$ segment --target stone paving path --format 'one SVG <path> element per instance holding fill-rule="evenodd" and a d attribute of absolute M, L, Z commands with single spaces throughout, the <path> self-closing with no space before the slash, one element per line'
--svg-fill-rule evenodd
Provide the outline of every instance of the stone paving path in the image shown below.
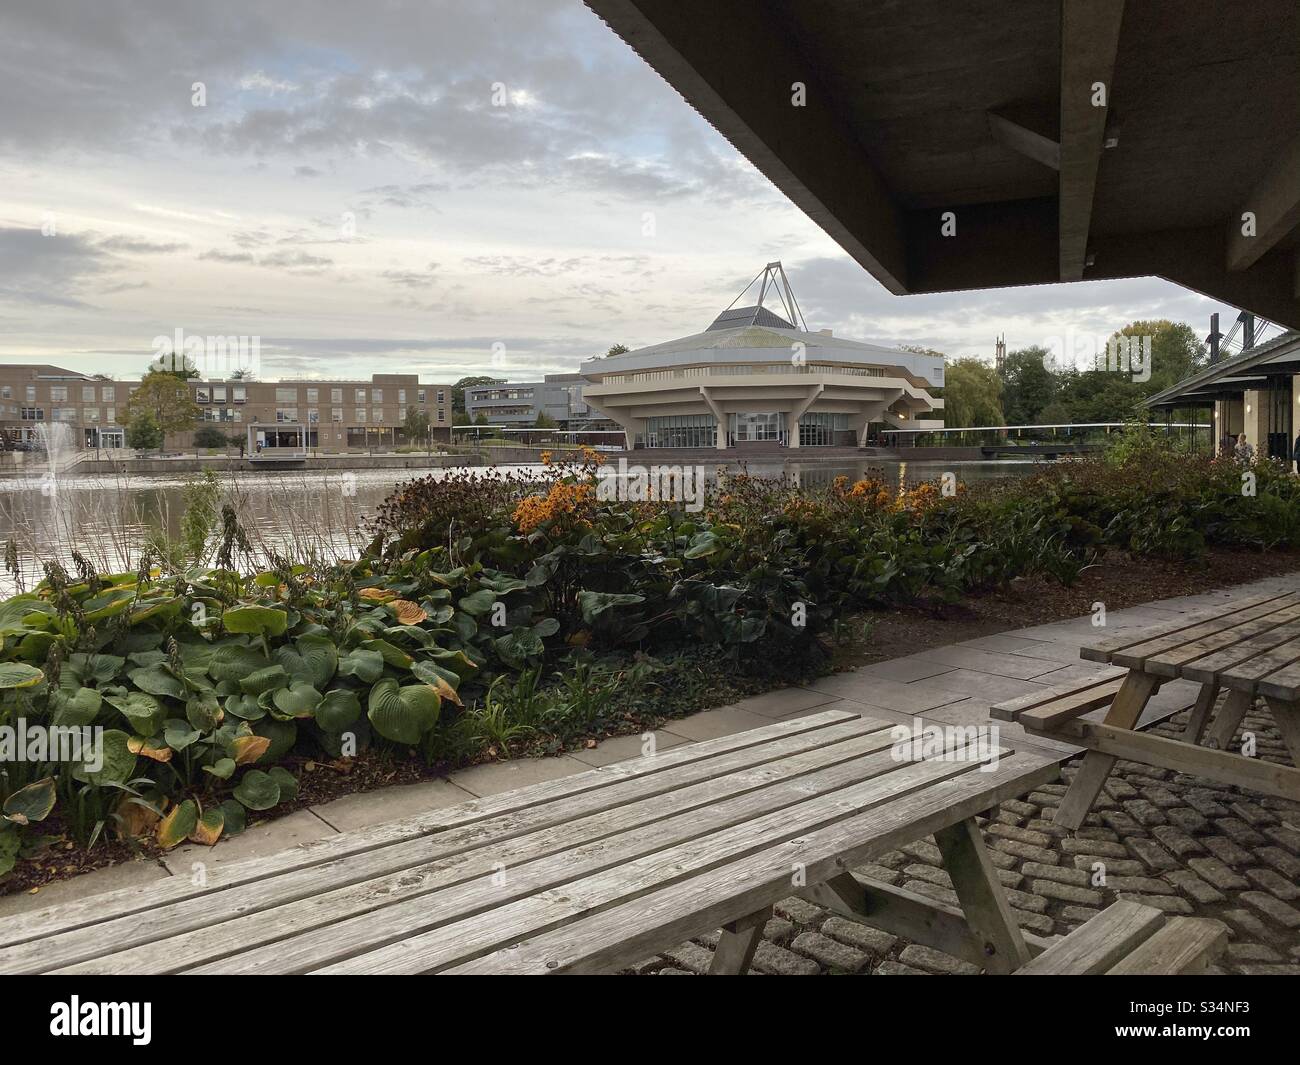
<path fill-rule="evenodd" d="M 1212 916 L 1227 922 L 1232 934 L 1224 969 L 1244 973 L 1300 973 L 1300 807 L 1192 778 L 1121 761 L 1084 827 L 1071 836 L 1049 821 L 1065 785 L 1051 785 L 1002 806 L 983 828 L 1022 926 L 1044 935 L 1063 933 L 1118 897 L 1132 896 L 1174 912 Z M 1077 658 L 1079 645 L 1099 635 L 1090 617 L 1022 629 L 928 650 L 670 722 L 655 734 L 657 750 L 733 733 L 832 707 L 890 721 L 988 725 L 990 704 L 1104 669 Z M 315 838 L 450 805 L 641 755 L 642 737 L 628 736 L 555 758 L 521 760 L 473 767 L 440 780 L 344 797 L 258 826 L 212 849 L 186 845 L 155 861 L 134 861 L 47 886 L 38 893 L 0 897 L 0 916 L 173 875 L 190 875 L 195 862 L 212 866 L 278 851 Z M 754 963 L 755 971 L 769 973 L 865 972 L 890 974 L 973 972 L 970 965 L 823 911 L 796 898 L 779 904 Z M 1152 603 L 1108 614 L 1105 634 L 1175 619 L 1266 591 L 1300 588 L 1300 573 L 1225 590 Z M 884 857 L 867 874 L 950 902 L 955 901 L 932 841 L 921 841 Z M 695 972 L 707 967 L 712 936 L 642 963 L 636 970 L 666 974 Z M 1197 686 L 1176 680 L 1164 685 L 1143 716 L 1146 723 L 1191 706 Z M 1001 742 L 1010 746 L 1037 747 L 1068 759 L 1077 749 L 999 722 Z M 1248 716 L 1242 727 L 1257 730 L 1262 757 L 1286 757 L 1268 715 Z M 1155 729 L 1175 729 L 1182 715 Z M 1105 883 L 1098 883 L 1098 862 L 1105 866 Z"/>

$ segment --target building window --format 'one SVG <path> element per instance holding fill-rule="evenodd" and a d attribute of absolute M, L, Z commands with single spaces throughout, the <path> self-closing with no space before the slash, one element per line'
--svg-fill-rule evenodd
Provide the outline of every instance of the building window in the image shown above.
<path fill-rule="evenodd" d="M 407 401 L 407 389 L 398 389 L 397 393 L 399 406 L 405 408 Z"/>
<path fill-rule="evenodd" d="M 384 422 L 384 415 L 381 408 L 375 407 L 372 412 L 373 421 L 378 424 Z"/>
<path fill-rule="evenodd" d="M 45 416 L 44 409 L 37 407 L 23 407 L 21 413 L 21 420 L 26 421 L 45 421 Z"/>
<path fill-rule="evenodd" d="M 372 389 L 371 398 L 372 404 L 383 404 L 383 389 L 376 388 Z"/>
<path fill-rule="evenodd" d="M 437 410 L 437 419 L 440 423 L 445 421 L 445 411 L 442 407 Z"/>
<path fill-rule="evenodd" d="M 5 386 L 0 387 L 0 397 L 7 400 L 13 398 L 12 393 L 12 386 L 5 385 Z"/>
<path fill-rule="evenodd" d="M 331 402 L 336 404 L 343 403 L 343 389 L 339 388 L 331 388 Z"/>
<path fill-rule="evenodd" d="M 366 401 L 366 390 L 363 388 L 359 388 L 355 390 L 355 402 L 358 404 L 364 404 Z"/>
<path fill-rule="evenodd" d="M 417 393 L 417 400 L 420 405 L 425 405 L 427 400 L 427 394 L 425 389 L 419 389 Z"/>
<path fill-rule="evenodd" d="M 319 389 L 310 387 L 306 389 L 307 397 L 307 402 L 310 406 L 319 402 Z"/>
<path fill-rule="evenodd" d="M 34 403 L 36 400 L 36 387 L 32 385 L 25 386 L 25 398 L 28 403 Z"/>
<path fill-rule="evenodd" d="M 82 399 L 83 403 L 95 403 L 95 385 L 82 386 Z"/>
<path fill-rule="evenodd" d="M 57 407 L 52 409 L 51 420 L 71 423 L 76 421 L 76 409 L 68 407 L 64 408 Z"/>
<path fill-rule="evenodd" d="M 243 411 L 239 409 L 232 409 L 232 421 L 237 422 L 242 422 L 243 416 Z"/>
<path fill-rule="evenodd" d="M 209 390 L 205 387 L 196 388 L 194 399 L 196 403 L 204 404 L 209 402 L 210 396 Z"/>
<path fill-rule="evenodd" d="M 342 408 L 333 408 L 331 411 L 331 421 L 337 423 L 343 422 L 344 418 L 344 413 Z"/>
<path fill-rule="evenodd" d="M 712 414 L 697 415 L 683 415 L 646 418 L 646 447 L 682 448 L 689 447 L 704 448 L 717 447 L 717 420 Z"/>
<path fill-rule="evenodd" d="M 833 446 L 836 442 L 836 434 L 850 430 L 849 414 L 817 412 L 804 414 L 799 420 L 799 434 L 800 446 Z"/>
<path fill-rule="evenodd" d="M 110 403 L 115 401 L 115 386 L 108 385 L 101 387 L 101 398 L 103 402 Z"/>
<path fill-rule="evenodd" d="M 83 421 L 90 423 L 98 423 L 100 420 L 100 412 L 98 408 L 83 408 Z"/>
<path fill-rule="evenodd" d="M 211 389 L 211 395 L 213 403 L 225 403 L 227 400 L 227 389 L 225 385 L 213 386 Z"/>
<path fill-rule="evenodd" d="M 296 388 L 275 388 L 275 401 L 277 405 L 290 406 L 296 405 L 298 396 Z"/>
<path fill-rule="evenodd" d="M 319 411 L 314 408 L 308 409 L 308 423 L 314 425 L 319 422 Z"/>
<path fill-rule="evenodd" d="M 50 398 L 52 403 L 62 402 L 66 402 L 68 398 L 68 388 L 65 386 L 50 386 Z"/>
<path fill-rule="evenodd" d="M 439 405 L 445 404 L 445 395 L 444 391 L 440 390 L 437 393 L 437 398 L 436 400 Z"/>
<path fill-rule="evenodd" d="M 294 423 L 298 421 L 298 412 L 297 408 L 278 408 L 276 411 L 276 421 L 283 423 Z"/>
<path fill-rule="evenodd" d="M 355 422 L 363 424 L 366 422 L 366 410 L 363 408 L 356 408 L 355 412 Z"/>
<path fill-rule="evenodd" d="M 116 411 L 114 407 L 108 407 L 106 410 L 106 422 L 110 424 L 116 424 Z"/>
<path fill-rule="evenodd" d="M 234 385 L 232 388 L 232 398 L 234 403 L 246 403 L 247 391 L 245 386 L 241 385 Z"/>

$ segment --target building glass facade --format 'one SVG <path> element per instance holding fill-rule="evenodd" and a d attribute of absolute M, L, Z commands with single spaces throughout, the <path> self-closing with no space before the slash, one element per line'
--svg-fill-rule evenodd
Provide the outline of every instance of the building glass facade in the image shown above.
<path fill-rule="evenodd" d="M 715 448 L 717 443 L 717 419 L 711 414 L 647 417 L 644 446 L 652 448 Z"/>

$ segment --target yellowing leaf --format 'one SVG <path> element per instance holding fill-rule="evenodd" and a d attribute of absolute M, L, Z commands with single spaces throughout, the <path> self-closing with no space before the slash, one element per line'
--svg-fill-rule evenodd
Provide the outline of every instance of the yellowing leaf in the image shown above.
<path fill-rule="evenodd" d="M 188 799 L 173 807 L 167 816 L 160 821 L 157 831 L 157 840 L 164 849 L 171 849 L 186 839 L 195 828 L 198 822 L 198 809 L 193 801 Z"/>
<path fill-rule="evenodd" d="M 371 587 L 359 590 L 357 594 L 359 599 L 380 604 L 391 602 L 397 598 L 397 593 L 387 589 Z"/>
<path fill-rule="evenodd" d="M 160 815 L 152 809 L 138 802 L 127 801 L 119 804 L 116 813 L 118 829 L 121 835 L 127 838 L 138 838 L 148 835 L 160 820 Z"/>
<path fill-rule="evenodd" d="M 399 622 L 405 625 L 416 625 L 428 619 L 427 613 L 417 604 L 411 601 L 402 599 L 395 599 L 387 604 L 394 612 Z"/>
<path fill-rule="evenodd" d="M 193 842 L 206 846 L 214 846 L 224 830 L 224 815 L 220 807 L 213 807 L 204 811 L 188 838 Z"/>
<path fill-rule="evenodd" d="M 243 736 L 235 739 L 231 745 L 233 758 L 237 765 L 244 765 L 254 763 L 267 751 L 271 743 L 271 737 L 255 736 Z"/>
<path fill-rule="evenodd" d="M 170 762 L 174 751 L 167 745 L 156 745 L 149 739 L 137 736 L 130 736 L 127 741 L 127 748 L 131 753 L 139 755 L 161 763 Z"/>

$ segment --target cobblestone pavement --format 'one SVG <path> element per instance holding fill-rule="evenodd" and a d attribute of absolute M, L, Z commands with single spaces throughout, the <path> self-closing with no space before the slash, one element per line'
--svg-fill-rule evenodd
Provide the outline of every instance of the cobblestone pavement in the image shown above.
<path fill-rule="evenodd" d="M 980 819 L 992 859 L 1021 927 L 1045 937 L 1067 933 L 1118 899 L 1132 899 L 1172 913 L 1215 918 L 1228 925 L 1230 940 L 1216 972 L 1256 975 L 1300 973 L 1300 805 L 1133 762 L 1119 761 L 1084 826 L 1073 834 L 1050 823 L 1078 762 L 1063 767 L 1063 781 L 1002 804 L 992 818 Z M 750 972 L 777 975 L 843 973 L 886 975 L 977 974 L 975 965 L 842 917 L 795 896 L 776 904 Z M 858 873 L 958 906 L 932 838 L 890 852 Z M 693 974 L 707 972 L 717 932 L 645 961 L 630 971 L 645 974 Z M 1267 712 L 1261 707 L 1246 717 L 1233 747 L 1248 733 L 1255 737 L 1258 757 L 1288 764 L 1290 760 Z M 1155 734 L 1180 735 L 1185 712 L 1152 729 Z"/>

